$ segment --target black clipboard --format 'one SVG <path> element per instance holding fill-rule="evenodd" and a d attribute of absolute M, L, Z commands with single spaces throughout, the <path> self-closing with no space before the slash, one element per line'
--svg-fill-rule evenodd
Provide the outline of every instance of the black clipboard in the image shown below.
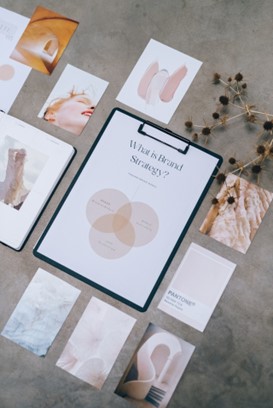
<path fill-rule="evenodd" d="M 170 131 L 119 108 L 114 108 L 108 118 L 47 227 L 34 248 L 34 255 L 115 298 L 142 312 L 147 309 L 218 170 L 222 162 L 222 157 Z"/>

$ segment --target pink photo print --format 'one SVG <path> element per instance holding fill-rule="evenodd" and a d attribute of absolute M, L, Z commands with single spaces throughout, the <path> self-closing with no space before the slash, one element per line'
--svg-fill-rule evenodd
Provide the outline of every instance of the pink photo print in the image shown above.
<path fill-rule="evenodd" d="M 169 123 L 170 120 L 202 64 L 203 63 L 189 56 L 151 39 L 128 78 L 116 99 L 117 100 L 135 109 L 164 123 Z"/>

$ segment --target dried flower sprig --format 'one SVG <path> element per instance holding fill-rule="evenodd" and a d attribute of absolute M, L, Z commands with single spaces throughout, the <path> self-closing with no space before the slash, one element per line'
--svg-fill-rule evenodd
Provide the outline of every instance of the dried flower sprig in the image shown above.
<path fill-rule="evenodd" d="M 260 141 L 256 147 L 255 152 L 255 156 L 251 159 L 245 162 L 234 157 L 230 157 L 228 161 L 231 168 L 231 173 L 235 173 L 248 175 L 250 174 L 256 177 L 258 182 L 262 172 L 267 166 L 268 161 L 273 159 L 273 114 L 257 110 L 255 105 L 247 102 L 247 84 L 242 73 L 238 72 L 235 76 L 229 76 L 227 80 L 223 80 L 222 76 L 218 73 L 214 73 L 213 78 L 213 84 L 221 84 L 224 88 L 224 92 L 219 96 L 217 106 L 215 110 L 211 115 L 211 119 L 209 123 L 206 122 L 205 125 L 198 125 L 194 124 L 192 118 L 188 119 L 185 123 L 186 130 L 191 133 L 193 141 L 198 142 L 203 139 L 205 143 L 209 142 L 211 136 L 214 135 L 217 128 L 225 128 L 227 124 L 239 118 L 243 119 L 250 124 L 255 124 L 258 128 L 257 136 Z M 225 173 L 219 173 L 216 178 L 217 182 L 221 184 L 225 182 Z M 255 141 L 257 144 L 257 137 Z"/>

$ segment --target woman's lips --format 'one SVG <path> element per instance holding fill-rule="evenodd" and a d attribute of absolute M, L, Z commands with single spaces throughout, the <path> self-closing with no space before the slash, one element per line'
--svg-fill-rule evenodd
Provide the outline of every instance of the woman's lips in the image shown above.
<path fill-rule="evenodd" d="M 80 114 L 87 116 L 91 116 L 93 114 L 93 110 L 91 109 L 87 109 L 85 110 Z"/>

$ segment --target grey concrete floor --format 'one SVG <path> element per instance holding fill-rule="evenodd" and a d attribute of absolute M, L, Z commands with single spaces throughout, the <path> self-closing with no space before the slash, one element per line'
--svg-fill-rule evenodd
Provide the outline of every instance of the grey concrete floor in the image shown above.
<path fill-rule="evenodd" d="M 152 38 L 202 61 L 203 65 L 169 124 L 169 129 L 184 134 L 184 121 L 190 117 L 200 125 L 209 119 L 220 91 L 212 85 L 212 75 L 216 71 L 227 77 L 241 71 L 248 83 L 249 101 L 267 112 L 272 113 L 272 79 L 273 51 L 272 32 L 273 4 L 271 0 L 103 0 L 55 1 L 39 2 L 35 0 L 1 0 L 1 6 L 29 17 L 39 4 L 79 21 L 79 26 L 52 75 L 46 76 L 33 69 L 9 113 L 72 144 L 77 148 L 77 155 L 21 252 L 0 245 L 0 329 L 2 329 L 38 267 L 41 267 L 82 290 L 79 300 L 63 326 L 46 357 L 41 359 L 0 336 L 0 408 L 61 407 L 130 407 L 129 403 L 116 395 L 114 391 L 125 368 L 148 323 L 152 322 L 194 344 L 196 349 L 169 405 L 170 408 L 269 408 L 273 406 L 273 295 L 272 247 L 273 237 L 272 205 L 268 211 L 266 217 L 245 256 L 200 233 L 199 228 L 210 206 L 211 197 L 219 188 L 213 184 L 193 222 L 147 312 L 140 313 L 34 257 L 32 250 L 111 110 L 116 106 L 127 108 L 114 100 L 148 42 Z M 121 352 L 103 388 L 99 391 L 57 368 L 55 364 L 92 294 L 137 318 L 137 323 Z M 203 334 L 157 310 L 158 303 L 191 241 L 195 242 L 236 263 L 237 267 Z M 68 62 L 111 83 L 98 106 L 95 114 L 80 137 L 76 137 L 63 130 L 51 126 L 37 118 L 39 110 Z M 250 131 L 238 120 L 222 132 L 218 132 L 210 139 L 208 147 L 224 156 L 223 170 L 227 169 L 226 160 L 234 154 L 246 159 L 252 156 L 257 140 L 255 133 Z M 260 184 L 273 192 L 272 172 L 263 172 Z M 138 113 L 128 108 L 131 113 Z"/>

